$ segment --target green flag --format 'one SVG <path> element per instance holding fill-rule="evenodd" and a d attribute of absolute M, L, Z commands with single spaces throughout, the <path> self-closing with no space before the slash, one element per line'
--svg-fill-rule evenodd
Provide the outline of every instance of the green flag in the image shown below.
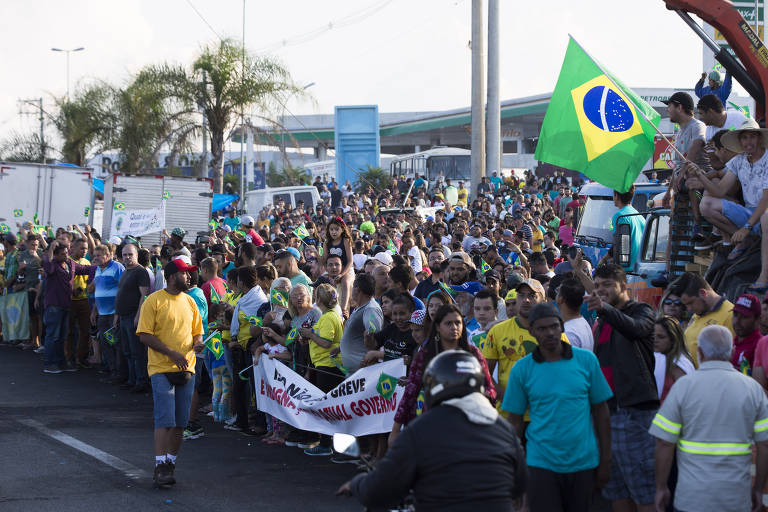
<path fill-rule="evenodd" d="M 6 234 L 11 232 L 10 226 L 4 223 L 0 223 L 0 234 Z"/>
<path fill-rule="evenodd" d="M 394 243 L 391 239 L 389 239 L 387 245 L 387 250 L 389 250 L 393 255 L 397 253 L 397 249 Z"/>
<path fill-rule="evenodd" d="M 270 303 L 287 308 L 288 306 L 288 294 L 283 291 L 275 289 L 270 289 Z"/>
<path fill-rule="evenodd" d="M 397 378 L 389 375 L 385 373 L 382 373 L 379 378 L 376 388 L 377 391 L 384 399 L 389 400 L 394 393 L 397 385 Z"/>
<path fill-rule="evenodd" d="M 376 333 L 378 329 L 376 323 L 376 317 L 375 313 L 371 312 L 368 318 L 367 327 L 367 331 L 372 334 Z"/>
<path fill-rule="evenodd" d="M 298 328 L 295 327 L 291 329 L 286 337 L 286 346 L 294 342 L 298 339 L 299 333 Z"/>
<path fill-rule="evenodd" d="M 221 297 L 218 293 L 213 285 L 211 285 L 210 288 L 210 301 L 212 304 L 216 304 L 221 302 Z"/>
<path fill-rule="evenodd" d="M 485 260 L 481 259 L 481 273 L 484 274 L 491 269 L 490 265 L 487 264 Z"/>
<path fill-rule="evenodd" d="M 23 215 L 23 210 L 19 209 L 14 209 L 13 212 L 13 216 L 16 218 L 22 217 Z"/>
<path fill-rule="evenodd" d="M 216 360 L 220 359 L 224 354 L 224 350 L 221 337 L 221 333 L 218 331 L 213 331 L 209 336 L 204 343 L 205 347 L 209 349 L 214 356 L 215 356 Z"/>
<path fill-rule="evenodd" d="M 441 290 L 445 292 L 452 298 L 458 294 L 458 292 L 449 286 L 445 283 L 441 281 L 438 281 L 438 285 L 440 289 Z"/>
<path fill-rule="evenodd" d="M 247 317 L 249 324 L 253 326 L 262 326 L 263 322 L 262 318 L 261 318 L 254 315 Z"/>
<path fill-rule="evenodd" d="M 104 339 L 110 346 L 114 346 L 117 343 L 118 339 L 117 334 L 118 333 L 114 332 L 115 327 L 112 327 L 104 332 L 103 337 L 104 335 Z"/>
<path fill-rule="evenodd" d="M 125 208 L 125 203 L 123 202 L 116 202 L 114 205 L 114 209 L 117 210 L 124 210 Z"/>
<path fill-rule="evenodd" d="M 311 235 L 310 234 L 304 224 L 303 223 L 293 231 L 294 234 L 302 240 L 303 240 Z"/>
<path fill-rule="evenodd" d="M 637 176 L 654 151 L 655 126 L 659 123 L 660 115 L 640 97 L 603 68 L 585 52 L 575 40 L 571 37 L 555 89 L 546 112 L 535 154 L 535 159 L 569 169 L 581 172 L 597 182 L 620 192 L 626 192 L 634 182 Z"/>

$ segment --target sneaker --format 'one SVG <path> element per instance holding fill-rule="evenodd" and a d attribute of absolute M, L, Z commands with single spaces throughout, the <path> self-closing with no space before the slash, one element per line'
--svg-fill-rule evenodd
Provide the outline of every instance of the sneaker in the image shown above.
<path fill-rule="evenodd" d="M 196 439 L 200 438 L 204 436 L 204 431 L 203 427 L 196 423 L 190 423 L 184 430 L 183 435 L 183 439 L 187 440 Z"/>
<path fill-rule="evenodd" d="M 63 371 L 68 372 L 74 372 L 78 371 L 78 370 L 77 366 L 73 364 L 74 363 L 68 361 L 65 364 L 62 368 Z"/>
<path fill-rule="evenodd" d="M 318 445 L 312 448 L 303 450 L 305 454 L 311 456 L 329 456 L 333 455 L 333 451 L 328 447 L 324 447 L 318 444 Z"/>
<path fill-rule="evenodd" d="M 41 346 L 36 348 L 33 350 L 34 353 L 39 354 L 43 353 L 45 349 L 43 348 L 45 347 Z"/>
<path fill-rule="evenodd" d="M 304 439 L 297 444 L 298 448 L 303 449 L 311 449 L 317 447 L 319 444 L 319 440 L 312 440 Z"/>
<path fill-rule="evenodd" d="M 301 435 L 299 431 L 291 431 L 285 438 L 285 446 L 292 447 L 297 447 L 301 439 Z"/>
<path fill-rule="evenodd" d="M 339 453 L 332 456 L 330 460 L 332 463 L 339 464 L 356 464 L 360 462 L 360 459 L 357 457 L 352 457 Z"/>
<path fill-rule="evenodd" d="M 175 481 L 168 463 L 164 462 L 155 466 L 154 475 L 154 486 L 159 487 L 168 485 L 172 485 Z"/>
<path fill-rule="evenodd" d="M 225 424 L 223 428 L 227 430 L 239 432 L 243 430 L 244 429 L 236 424 Z"/>
<path fill-rule="evenodd" d="M 58 374 L 62 373 L 62 369 L 57 365 L 47 365 L 49 366 L 45 366 L 43 372 L 49 374 Z"/>
<path fill-rule="evenodd" d="M 225 422 L 226 425 L 233 425 L 236 423 L 237 419 L 237 415 L 236 414 L 227 420 Z"/>
<path fill-rule="evenodd" d="M 174 472 L 175 474 L 175 463 L 168 461 L 167 460 L 166 464 L 168 468 L 170 476 L 170 482 L 168 482 L 172 485 L 176 483 L 175 477 Z"/>

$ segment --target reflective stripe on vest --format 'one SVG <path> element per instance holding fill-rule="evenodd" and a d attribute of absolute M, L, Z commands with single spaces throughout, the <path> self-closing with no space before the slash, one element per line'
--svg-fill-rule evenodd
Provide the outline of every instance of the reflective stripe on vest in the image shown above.
<path fill-rule="evenodd" d="M 762 432 L 768 430 L 768 418 L 755 422 L 754 427 L 754 432 Z"/>
<path fill-rule="evenodd" d="M 751 455 L 750 443 L 711 443 L 687 441 L 682 439 L 677 443 L 681 451 L 689 453 L 707 455 Z"/>
<path fill-rule="evenodd" d="M 657 413 L 654 418 L 652 422 L 654 424 L 660 428 L 676 436 L 680 434 L 681 429 L 681 425 L 673 422 L 662 416 L 661 414 Z"/>

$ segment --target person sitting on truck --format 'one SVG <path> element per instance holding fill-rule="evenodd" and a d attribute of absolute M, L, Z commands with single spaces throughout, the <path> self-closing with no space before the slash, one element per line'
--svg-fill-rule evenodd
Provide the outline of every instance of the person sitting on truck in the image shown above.
<path fill-rule="evenodd" d="M 709 94 L 714 94 L 725 105 L 731 92 L 732 86 L 732 78 L 729 72 L 726 72 L 725 80 L 723 81 L 720 73 L 716 70 L 712 70 L 708 76 L 708 86 L 704 86 L 704 82 L 707 77 L 706 73 L 702 72 L 700 79 L 695 86 L 695 94 L 700 98 Z"/>
<path fill-rule="evenodd" d="M 732 260 L 739 258 L 752 244 L 756 236 L 761 240 L 761 271 L 756 281 L 749 290 L 760 296 L 764 295 L 768 289 L 768 214 L 768 155 L 765 150 L 768 145 L 768 130 L 759 127 L 754 120 L 748 119 L 739 129 L 730 131 L 721 137 L 722 146 L 736 153 L 740 153 L 726 163 L 727 174 L 717 184 L 710 180 L 699 166 L 687 163 L 685 171 L 689 176 L 696 177 L 711 195 L 705 198 L 702 208 L 702 212 L 708 220 L 718 228 L 723 235 L 723 246 L 728 247 L 735 244 L 727 259 Z M 725 199 L 726 193 L 736 182 L 740 183 L 744 199 L 744 205 Z"/>
<path fill-rule="evenodd" d="M 643 234 L 645 227 L 645 219 L 631 204 L 634 193 L 634 185 L 627 192 L 623 193 L 614 190 L 613 195 L 614 204 L 619 210 L 613 215 L 611 224 L 615 233 L 621 223 L 630 225 L 630 258 L 628 264 L 624 266 L 624 270 L 629 270 L 633 269 L 641 250 Z"/>
<path fill-rule="evenodd" d="M 743 113 L 737 110 L 733 110 L 727 111 L 719 98 L 713 94 L 708 94 L 701 97 L 697 104 L 698 118 L 706 124 L 706 138 L 709 142 L 718 130 L 731 130 L 739 127 L 747 120 Z"/>

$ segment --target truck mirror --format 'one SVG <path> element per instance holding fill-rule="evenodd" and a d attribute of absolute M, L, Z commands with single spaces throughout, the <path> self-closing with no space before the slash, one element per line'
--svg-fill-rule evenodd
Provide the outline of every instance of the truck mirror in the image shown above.
<path fill-rule="evenodd" d="M 614 234 L 613 252 L 614 250 L 613 258 L 615 263 L 623 267 L 627 267 L 630 263 L 631 255 L 631 225 L 624 223 L 617 225 Z"/>

